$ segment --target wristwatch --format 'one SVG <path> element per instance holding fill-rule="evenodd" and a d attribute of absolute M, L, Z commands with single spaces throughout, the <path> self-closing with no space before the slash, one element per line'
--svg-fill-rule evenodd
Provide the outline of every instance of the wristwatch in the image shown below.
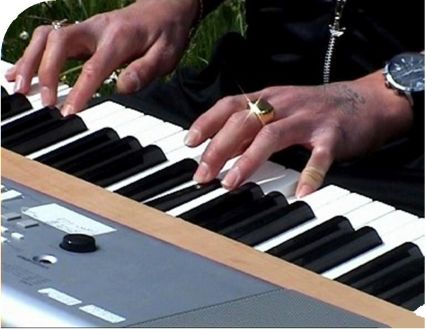
<path fill-rule="evenodd" d="M 423 112 L 424 102 L 425 75 L 424 66 L 424 61 L 425 57 L 424 54 L 415 52 L 406 52 L 394 56 L 386 65 L 384 69 L 384 73 L 386 84 L 386 86 L 395 90 L 400 94 L 406 96 L 409 101 L 411 106 L 415 112 L 418 110 Z"/>

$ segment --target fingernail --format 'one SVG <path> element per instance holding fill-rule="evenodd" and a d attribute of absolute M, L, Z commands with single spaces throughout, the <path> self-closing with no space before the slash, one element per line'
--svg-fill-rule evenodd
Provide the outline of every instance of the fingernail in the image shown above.
<path fill-rule="evenodd" d="M 238 167 L 236 167 L 230 170 L 222 181 L 222 185 L 227 189 L 232 189 L 238 186 L 240 182 L 241 174 L 240 176 L 240 171 Z"/>
<path fill-rule="evenodd" d="M 308 194 L 312 193 L 314 190 L 311 186 L 304 184 L 296 191 L 296 196 L 297 198 L 301 198 L 307 195 Z"/>
<path fill-rule="evenodd" d="M 23 76 L 21 75 L 17 75 L 15 80 L 14 91 L 15 92 L 20 92 L 23 84 Z"/>
<path fill-rule="evenodd" d="M 185 137 L 184 141 L 185 145 L 190 147 L 193 146 L 197 145 L 201 135 L 200 131 L 197 129 L 192 129 L 191 128 Z"/>
<path fill-rule="evenodd" d="M 66 106 L 65 104 L 61 110 L 61 114 L 65 117 L 67 116 L 75 113 L 74 111 L 74 107 L 71 105 L 67 104 Z"/>
<path fill-rule="evenodd" d="M 41 91 L 42 105 L 45 106 L 51 106 L 55 105 L 55 92 L 51 89 L 45 86 L 43 87 L 41 87 Z"/>
<path fill-rule="evenodd" d="M 12 67 L 6 71 L 5 76 L 5 77 L 9 79 L 9 78 L 13 78 L 11 77 L 15 74 L 16 70 L 16 66 L 14 66 Z"/>
<path fill-rule="evenodd" d="M 210 174 L 210 169 L 207 163 L 203 162 L 202 161 L 199 165 L 197 170 L 193 177 L 196 182 L 200 183 L 204 183 L 208 181 Z"/>
<path fill-rule="evenodd" d="M 139 77 L 136 72 L 132 71 L 131 71 L 126 74 L 126 78 L 128 87 L 130 92 L 134 92 L 138 91 L 141 87 L 141 82 Z"/>

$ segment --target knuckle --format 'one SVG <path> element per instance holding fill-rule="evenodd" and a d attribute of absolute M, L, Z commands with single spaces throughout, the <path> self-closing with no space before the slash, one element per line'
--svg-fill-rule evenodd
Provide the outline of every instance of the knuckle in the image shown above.
<path fill-rule="evenodd" d="M 33 33 L 33 37 L 37 37 L 46 35 L 47 34 L 52 30 L 50 25 L 41 25 L 35 28 Z"/>
<path fill-rule="evenodd" d="M 241 103 L 236 96 L 227 96 L 218 101 L 218 102 L 221 105 L 228 107 L 233 109 L 237 107 L 240 107 Z"/>
<path fill-rule="evenodd" d="M 280 139 L 281 137 L 281 131 L 276 125 L 270 124 L 265 126 L 260 130 L 259 134 L 259 138 L 263 140 L 266 140 L 270 144 L 276 145 Z"/>
<path fill-rule="evenodd" d="M 99 73 L 99 65 L 97 64 L 93 61 L 89 61 L 85 63 L 82 68 L 81 74 L 85 76 L 86 78 L 91 79 L 95 78 Z"/>

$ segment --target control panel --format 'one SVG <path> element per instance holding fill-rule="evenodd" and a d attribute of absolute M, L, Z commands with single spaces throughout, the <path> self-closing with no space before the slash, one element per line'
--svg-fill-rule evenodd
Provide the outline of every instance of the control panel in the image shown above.
<path fill-rule="evenodd" d="M 54 327 L 77 326 L 121 327 L 132 326 L 190 326 L 196 324 L 203 326 L 317 326 L 322 324 L 328 326 L 378 326 L 372 321 L 292 291 L 281 288 L 129 228 L 4 178 L 1 187 L 2 203 L 1 228 L 2 264 L 2 324 L 6 326 Z M 144 217 L 135 217 L 134 221 L 144 221 Z"/>

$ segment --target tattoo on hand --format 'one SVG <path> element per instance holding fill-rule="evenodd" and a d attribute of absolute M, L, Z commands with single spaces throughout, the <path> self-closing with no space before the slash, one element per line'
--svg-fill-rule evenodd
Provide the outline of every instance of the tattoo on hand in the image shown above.
<path fill-rule="evenodd" d="M 359 110 L 359 106 L 365 104 L 366 102 L 365 98 L 356 91 L 349 86 L 345 84 L 336 85 L 335 93 L 332 97 L 332 102 L 335 107 L 341 109 L 342 112 L 349 114 L 357 114 Z"/>

